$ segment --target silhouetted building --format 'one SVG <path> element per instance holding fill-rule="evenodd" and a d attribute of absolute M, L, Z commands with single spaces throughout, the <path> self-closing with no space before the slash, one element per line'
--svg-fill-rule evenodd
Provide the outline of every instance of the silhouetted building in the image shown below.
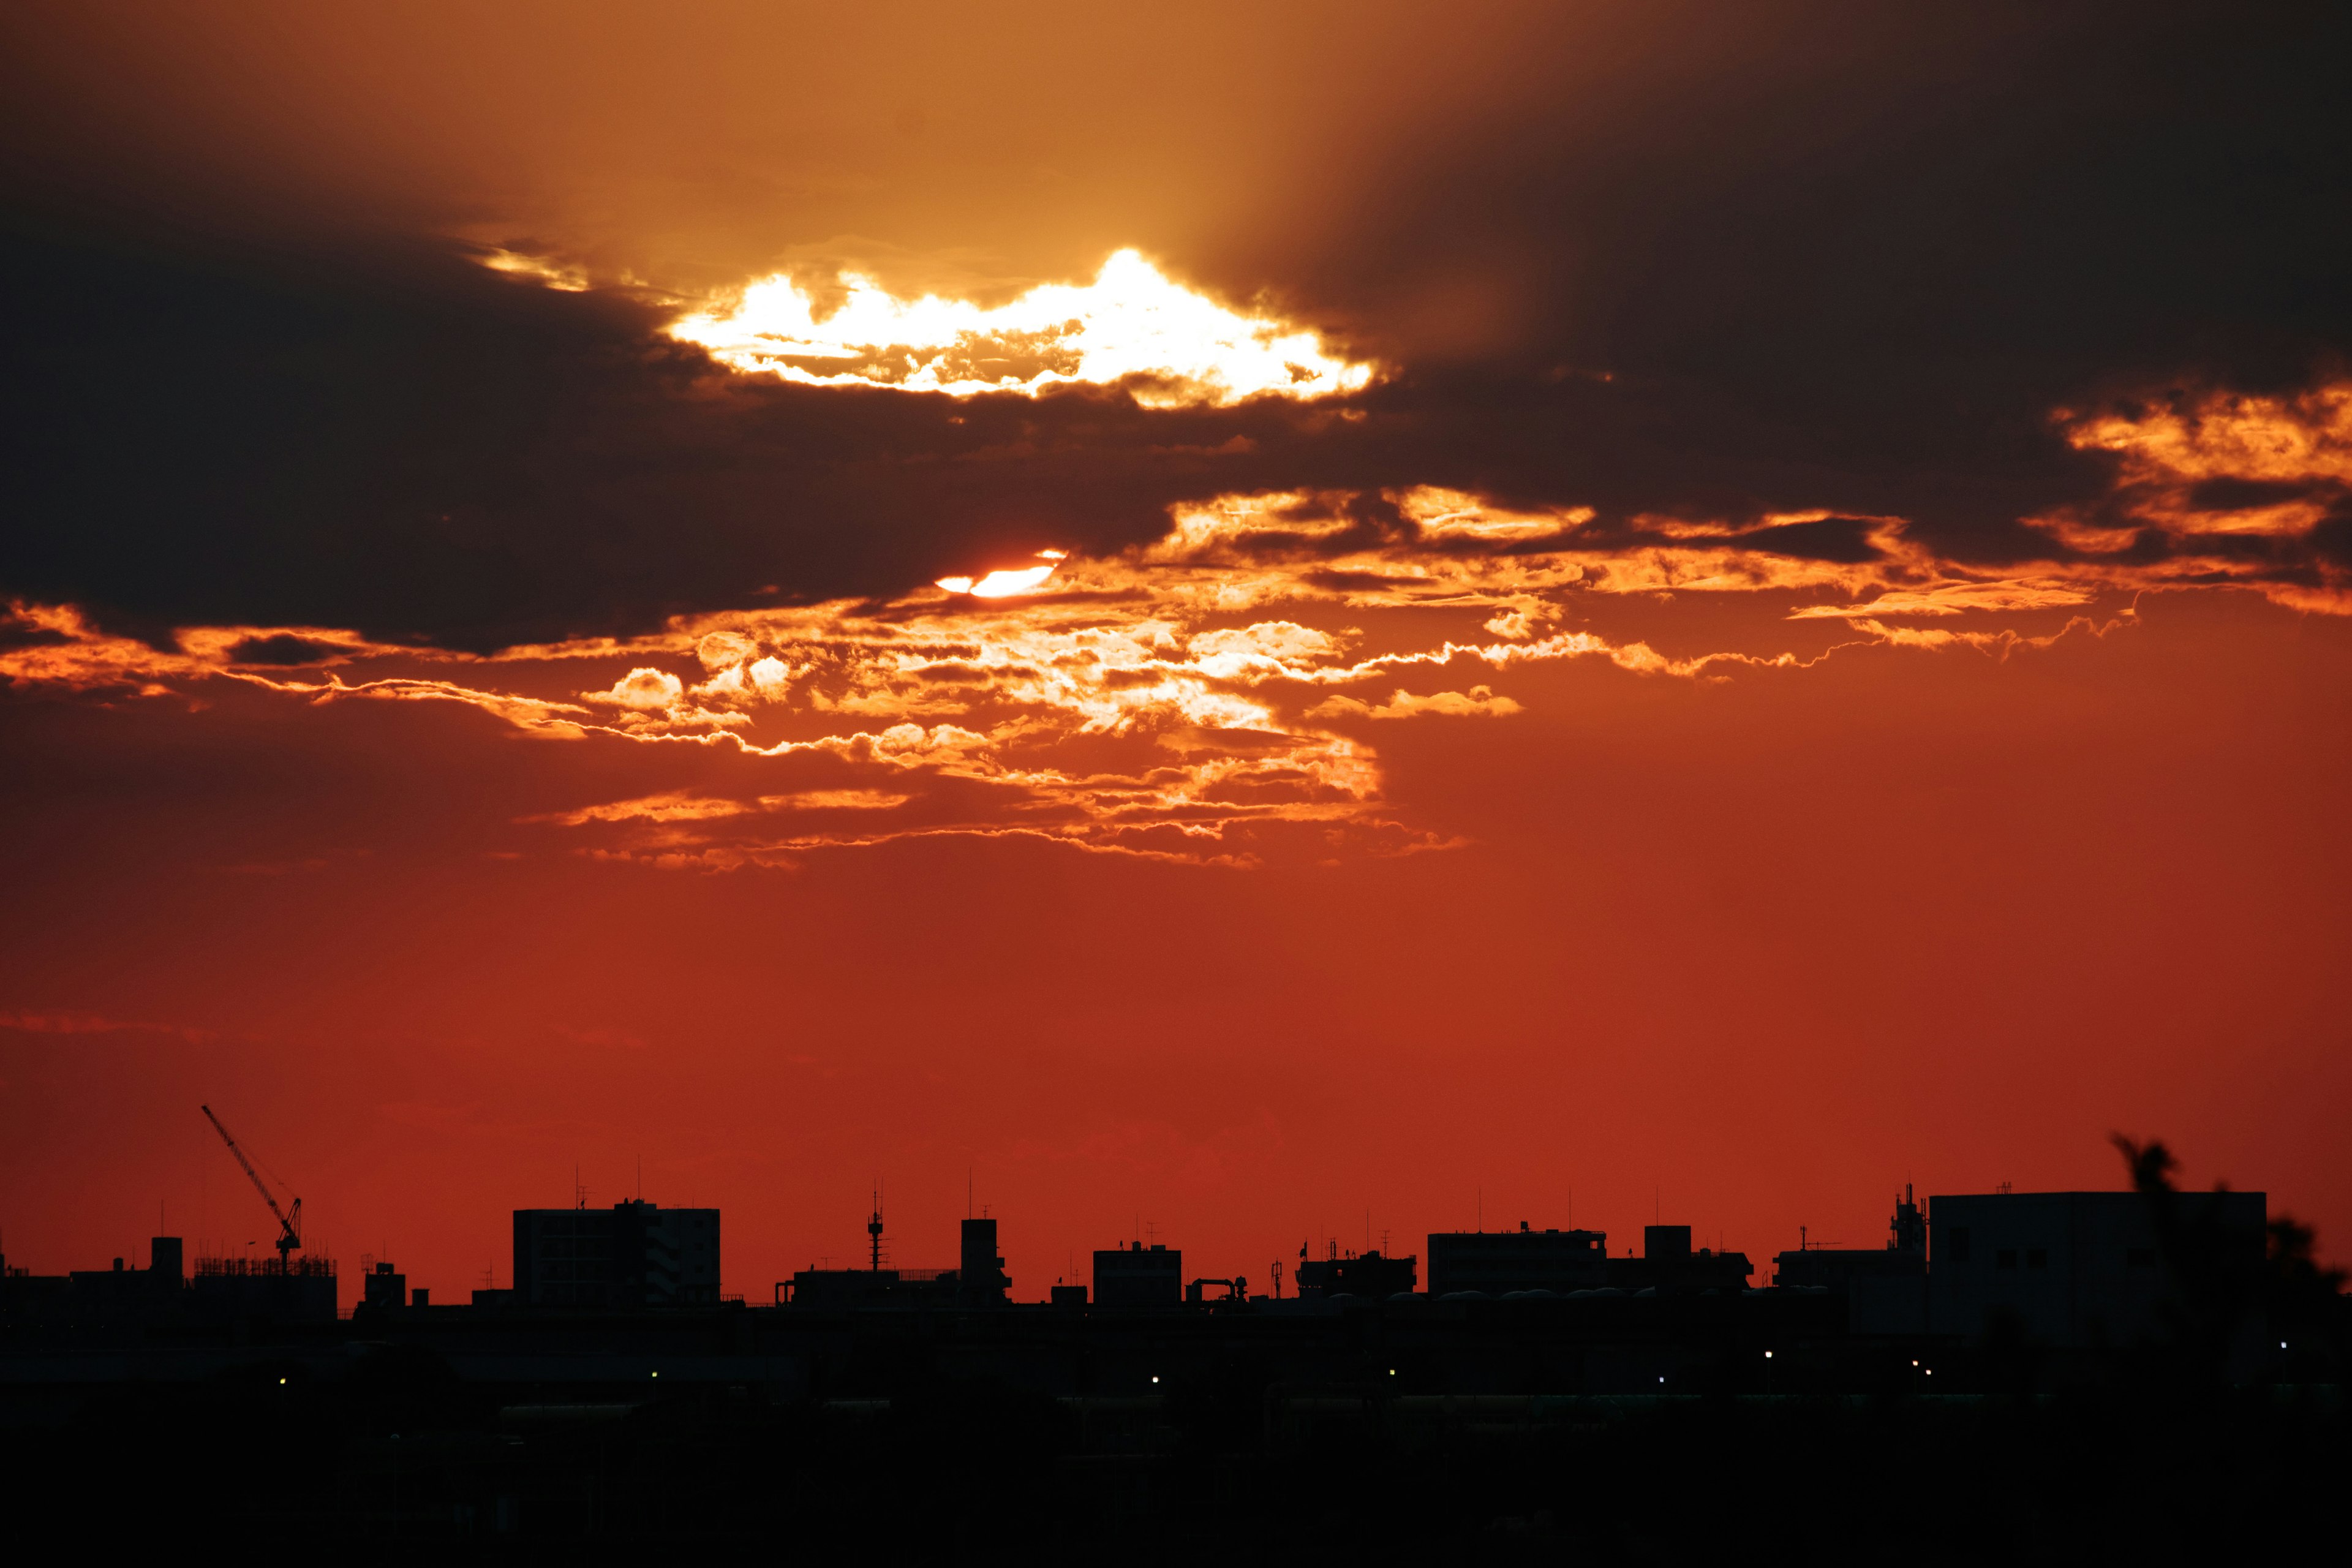
<path fill-rule="evenodd" d="M 789 1282 L 789 1305 L 822 1310 L 844 1310 L 887 1308 L 949 1307 L 959 1304 L 961 1297 L 958 1269 L 888 1268 L 844 1269 L 814 1268 L 796 1271 Z"/>
<path fill-rule="evenodd" d="M 66 1315 L 79 1321 L 144 1321 L 179 1313 L 184 1307 L 184 1245 L 181 1237 L 152 1237 L 150 1264 L 146 1269 L 126 1268 L 124 1258 L 113 1258 L 110 1269 L 70 1271 L 65 1304 Z"/>
<path fill-rule="evenodd" d="M 332 1258 L 283 1255 L 276 1257 L 199 1258 L 190 1285 L 190 1310 L 208 1321 L 283 1324 L 332 1322 L 338 1316 L 337 1268 Z"/>
<path fill-rule="evenodd" d="M 1928 1200 L 1931 1245 L 1928 1291 L 1928 1331 L 1981 1338 L 2006 1319 L 2036 1343 L 2058 1347 L 2126 1346 L 2168 1337 L 2168 1310 L 2183 1300 L 2179 1273 L 2185 1268 L 2205 1275 L 2200 1287 L 2233 1273 L 2247 1280 L 2263 1267 L 2266 1239 L 2266 1194 L 2228 1192 L 2178 1194 L 2161 1230 L 2158 1209 L 2134 1191 L 1937 1195 Z"/>
<path fill-rule="evenodd" d="M 616 1309 L 718 1304 L 720 1280 L 719 1210 L 664 1208 L 638 1198 L 617 1203 L 610 1211 L 581 1208 L 514 1211 L 513 1298 L 523 1305 Z"/>
<path fill-rule="evenodd" d="M 1383 1300 L 1392 1295 L 1411 1292 L 1416 1288 L 1417 1257 L 1390 1258 L 1374 1249 L 1361 1254 L 1341 1253 L 1334 1242 L 1326 1259 L 1302 1259 L 1294 1275 L 1299 1298 L 1307 1300 L 1347 1295 L 1359 1298 Z"/>
<path fill-rule="evenodd" d="M 1087 1288 L 1082 1284 L 1075 1285 L 1058 1283 L 1050 1288 L 1050 1302 L 1055 1308 L 1084 1308 L 1087 1303 Z"/>
<path fill-rule="evenodd" d="M 868 1266 L 863 1268 L 811 1268 L 796 1271 L 789 1282 L 789 1305 L 812 1310 L 840 1311 L 882 1309 L 927 1309 L 1001 1303 L 1009 1286 L 995 1250 L 995 1220 L 966 1219 L 961 1237 L 962 1269 L 900 1268 L 885 1267 L 885 1228 L 878 1192 L 866 1226 L 868 1238 Z M 976 1294 L 967 1297 L 962 1287 L 966 1272 L 977 1278 Z M 775 1289 L 780 1299 L 787 1286 L 780 1281 Z"/>
<path fill-rule="evenodd" d="M 1887 1244 L 1880 1248 L 1837 1248 L 1805 1247 L 1776 1255 L 1773 1284 L 1779 1288 L 1824 1289 L 1846 1298 L 1850 1330 L 1873 1334 L 1915 1334 L 1927 1331 L 1927 1225 L 1909 1186 L 1896 1200 Z"/>
<path fill-rule="evenodd" d="M 959 1299 L 968 1305 L 1002 1305 L 1007 1299 L 1011 1283 L 997 1250 L 997 1222 L 993 1217 L 967 1218 L 961 1222 L 960 1267 L 957 1280 Z"/>
<path fill-rule="evenodd" d="M 1605 1284 L 1605 1233 L 1589 1230 L 1534 1230 L 1524 1220 L 1517 1231 L 1430 1234 L 1428 1239 L 1430 1295 L 1440 1297 L 1471 1290 L 1493 1297 L 1515 1291 L 1545 1290 L 1559 1294 Z"/>
<path fill-rule="evenodd" d="M 400 1309 L 407 1304 L 405 1275 L 396 1270 L 393 1263 L 375 1261 L 363 1274 L 362 1305 L 373 1312 Z"/>
<path fill-rule="evenodd" d="M 1654 1289 L 1662 1293 L 1689 1293 L 1705 1290 L 1735 1291 L 1744 1289 L 1754 1268 L 1742 1252 L 1692 1249 L 1689 1226 L 1645 1226 L 1642 1257 L 1606 1259 L 1604 1277 L 1607 1287 L 1632 1291 Z"/>
<path fill-rule="evenodd" d="M 48 1322 L 64 1318 L 71 1282 L 68 1276 L 37 1276 L 25 1268 L 8 1266 L 5 1254 L 0 1254 L 0 1321 L 24 1323 Z"/>
<path fill-rule="evenodd" d="M 1094 1303 L 1102 1307 L 1180 1306 L 1182 1297 L 1181 1251 L 1155 1244 L 1147 1248 L 1139 1240 L 1126 1249 L 1099 1250 L 1094 1253 L 1093 1287 Z"/>

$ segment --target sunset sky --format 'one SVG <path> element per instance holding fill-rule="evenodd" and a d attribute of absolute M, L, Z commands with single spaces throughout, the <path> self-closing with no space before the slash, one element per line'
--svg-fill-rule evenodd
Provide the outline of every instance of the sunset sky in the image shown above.
<path fill-rule="evenodd" d="M 1759 1260 L 1798 1240 L 1876 1246 L 1896 1192 L 2117 1186 L 2111 1132 L 2167 1139 L 2194 1181 L 2264 1189 L 2341 1260 L 2352 1237 L 2352 13 L 2324 6 L 1352 4 L 1339 5 L 13 5 L 0 19 L 0 1247 L 40 1272 L 141 1260 L 159 1222 L 212 1251 L 267 1242 L 266 1215 L 196 1107 L 207 1101 L 302 1199 L 315 1248 L 391 1258 L 438 1295 L 508 1280 L 511 1208 L 645 1197 L 723 1208 L 726 1289 L 761 1300 L 793 1268 L 856 1258 L 877 1182 L 898 1263 L 950 1266 L 967 1189 L 996 1216 L 1021 1300 L 1138 1234 L 1183 1247 L 1190 1274 L 1250 1277 L 1328 1239 L 1418 1253 L 1434 1228 L 1676 1223 Z"/>

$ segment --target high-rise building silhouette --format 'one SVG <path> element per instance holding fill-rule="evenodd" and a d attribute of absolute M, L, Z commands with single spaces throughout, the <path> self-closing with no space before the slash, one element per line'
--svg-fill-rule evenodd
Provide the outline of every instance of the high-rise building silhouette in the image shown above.
<path fill-rule="evenodd" d="M 717 1305 L 721 1279 L 719 1211 L 714 1208 L 663 1208 L 641 1199 L 629 1199 L 609 1209 L 520 1209 L 514 1211 L 512 1297 L 520 1305 L 606 1308 Z"/>

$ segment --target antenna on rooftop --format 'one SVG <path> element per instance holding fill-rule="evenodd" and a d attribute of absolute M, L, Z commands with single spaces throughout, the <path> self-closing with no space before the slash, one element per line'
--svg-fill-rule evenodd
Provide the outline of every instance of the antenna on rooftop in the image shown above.
<path fill-rule="evenodd" d="M 880 1249 L 884 1227 L 880 1188 L 877 1181 L 873 1195 L 873 1209 L 866 1227 L 869 1233 L 870 1267 L 877 1274 L 880 1268 Z"/>

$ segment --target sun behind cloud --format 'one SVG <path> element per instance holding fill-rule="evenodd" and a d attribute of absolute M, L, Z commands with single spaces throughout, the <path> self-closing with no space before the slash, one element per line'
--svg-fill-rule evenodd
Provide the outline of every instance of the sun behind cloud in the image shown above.
<path fill-rule="evenodd" d="M 1146 406 L 1224 405 L 1264 395 L 1312 400 L 1360 390 L 1373 381 L 1376 367 L 1327 353 L 1318 334 L 1286 321 L 1240 313 L 1169 279 L 1136 249 L 1113 253 L 1088 285 L 1044 284 L 995 309 L 929 295 L 912 300 L 894 297 L 869 277 L 841 273 L 847 299 L 820 320 L 813 296 L 781 273 L 751 283 L 730 307 L 686 315 L 667 329 L 672 337 L 701 346 L 733 369 L 816 385 L 867 385 L 965 396 L 991 391 L 1037 395 L 1057 385 L 1125 384 Z"/>

